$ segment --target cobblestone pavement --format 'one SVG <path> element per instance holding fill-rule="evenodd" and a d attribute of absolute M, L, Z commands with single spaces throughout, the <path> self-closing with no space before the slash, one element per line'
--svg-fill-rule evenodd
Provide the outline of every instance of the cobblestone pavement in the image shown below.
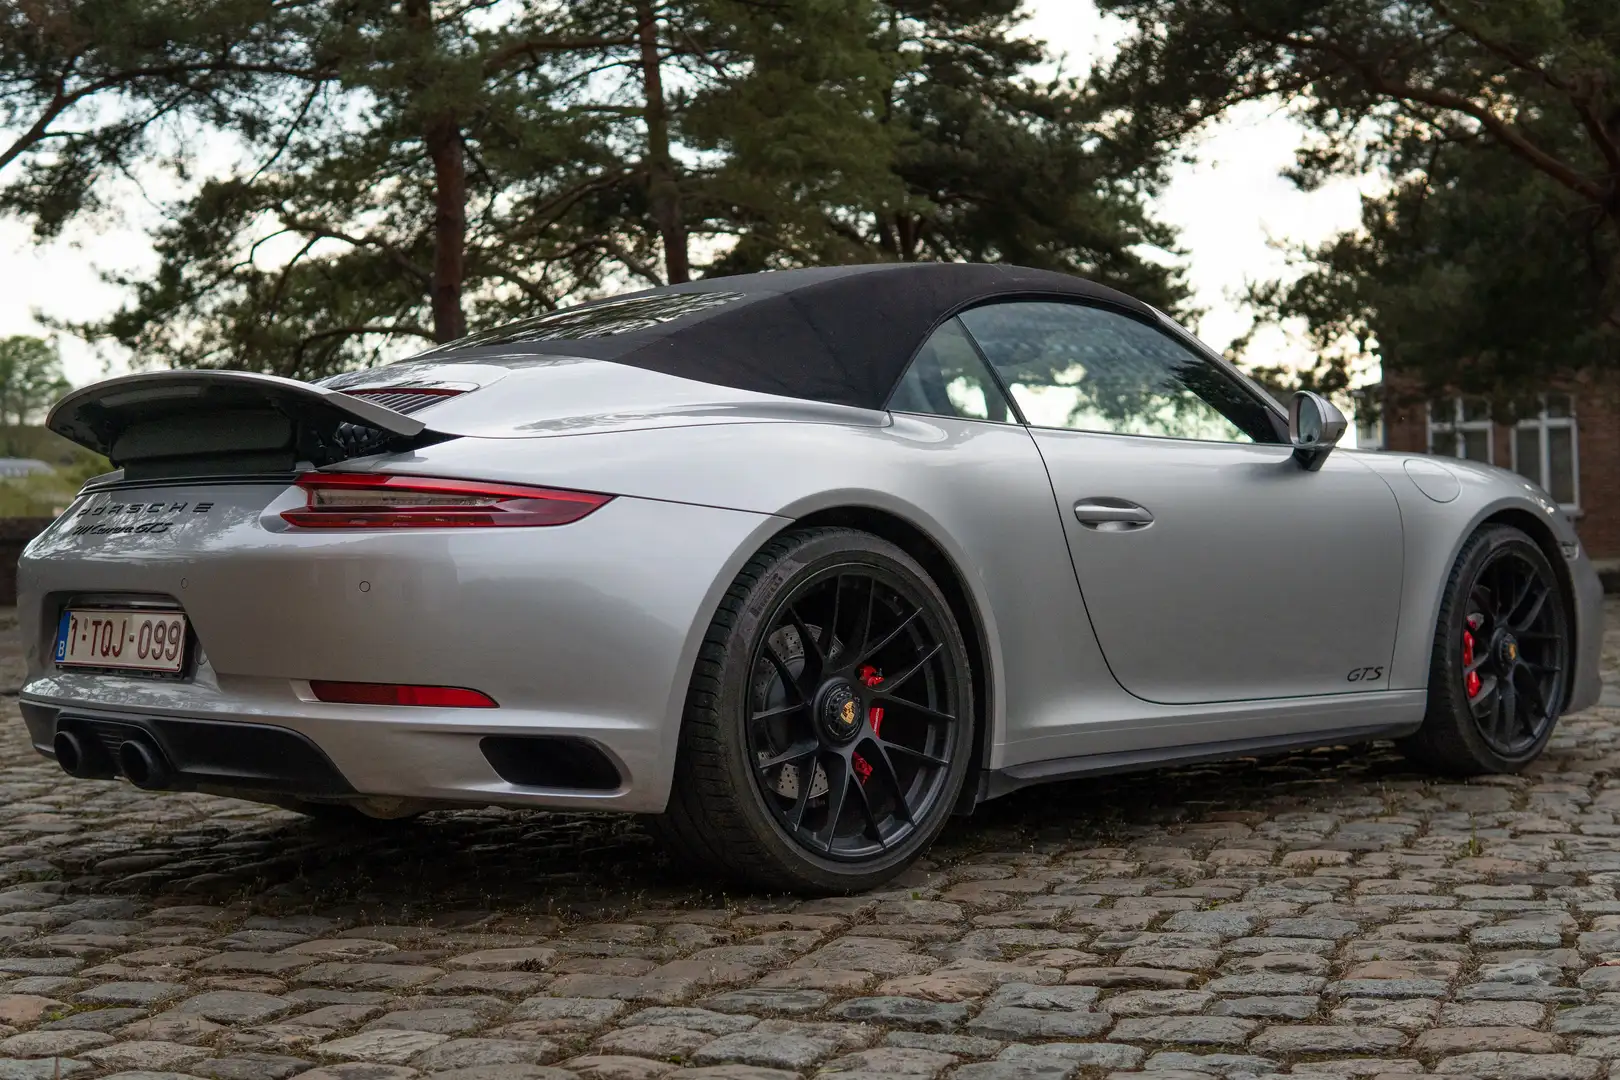
<path fill-rule="evenodd" d="M 150 796 L 117 784 L 70 781 L 27 749 L 11 697 L 0 722 L 0 1080 L 101 1077 L 309 1080 L 652 1078 L 955 1077 L 961 1080 L 1147 1074 L 1149 1080 L 1253 1075 L 1598 1080 L 1619 1054 L 1620 929 L 1620 607 L 1611 608 L 1609 705 L 1565 721 L 1545 759 L 1528 776 L 1441 783 L 1412 772 L 1387 748 L 1337 750 L 1053 787 L 1015 795 L 951 826 L 928 860 L 890 891 L 834 901 L 716 894 L 664 863 L 634 820 L 494 811 L 433 814 L 415 824 L 334 830 L 276 810 L 199 795 Z M 19 681 L 14 645 L 0 651 L 0 687 Z"/>

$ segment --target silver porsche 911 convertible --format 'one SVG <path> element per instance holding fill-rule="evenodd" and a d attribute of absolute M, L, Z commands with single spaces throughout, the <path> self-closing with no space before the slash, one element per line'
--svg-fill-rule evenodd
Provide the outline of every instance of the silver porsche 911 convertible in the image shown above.
<path fill-rule="evenodd" d="M 1389 737 L 1424 765 L 1454 775 L 1515 770 L 1541 753 L 1559 717 L 1599 694 L 1600 587 L 1572 529 L 1547 494 L 1518 475 L 1465 462 L 1338 449 L 1345 419 L 1324 399 L 1297 394 L 1288 411 L 1159 312 L 1122 294 L 1067 276 L 1000 266 L 909 265 L 793 271 L 703 281 L 575 307 L 447 344 L 408 360 L 311 384 L 231 371 L 168 371 L 115 378 L 67 395 L 48 426 L 114 462 L 25 553 L 20 612 L 29 669 L 20 704 L 34 745 L 74 776 L 239 795 L 315 813 L 403 817 L 432 807 L 490 805 L 647 813 L 681 855 L 760 886 L 821 893 L 870 887 L 905 868 L 953 814 L 1029 784 L 1090 774 Z"/>

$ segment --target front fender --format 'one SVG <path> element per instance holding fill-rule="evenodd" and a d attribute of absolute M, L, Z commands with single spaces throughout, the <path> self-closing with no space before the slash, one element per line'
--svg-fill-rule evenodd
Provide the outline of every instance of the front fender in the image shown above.
<path fill-rule="evenodd" d="M 1359 456 L 1370 467 L 1380 472 L 1395 492 L 1402 514 L 1405 574 L 1390 690 L 1427 688 L 1437 616 L 1444 592 L 1464 544 L 1481 527 L 1494 521 L 1517 526 L 1531 535 L 1544 549 L 1561 577 L 1575 621 L 1574 662 L 1568 694 L 1568 712 L 1591 705 L 1601 692 L 1602 591 L 1594 570 L 1580 547 L 1573 526 L 1540 487 L 1515 473 L 1488 466 L 1420 455 L 1373 453 Z M 1406 467 L 1408 462 L 1421 462 L 1425 471 L 1442 470 L 1457 480 L 1456 491 L 1427 482 L 1422 489 Z"/>

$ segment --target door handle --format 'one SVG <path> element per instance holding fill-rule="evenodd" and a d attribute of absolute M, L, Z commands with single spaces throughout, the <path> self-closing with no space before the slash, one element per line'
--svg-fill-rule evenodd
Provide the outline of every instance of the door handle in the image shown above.
<path fill-rule="evenodd" d="M 1126 500 L 1108 497 L 1097 497 L 1078 501 L 1073 508 L 1074 516 L 1083 526 L 1100 531 L 1131 531 L 1145 528 L 1153 523 L 1154 518 L 1151 512 L 1144 507 Z"/>

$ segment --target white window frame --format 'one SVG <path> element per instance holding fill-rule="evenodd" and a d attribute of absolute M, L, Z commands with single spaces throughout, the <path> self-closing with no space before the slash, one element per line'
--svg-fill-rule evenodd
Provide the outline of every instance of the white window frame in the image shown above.
<path fill-rule="evenodd" d="M 1381 384 L 1375 384 L 1371 386 L 1353 389 L 1351 395 L 1355 418 L 1356 449 L 1383 450 L 1387 449 L 1382 390 Z"/>
<path fill-rule="evenodd" d="M 1512 444 L 1512 467 L 1515 472 L 1520 472 L 1518 432 L 1522 430 L 1538 430 L 1539 454 L 1538 475 L 1529 477 L 1550 492 L 1550 445 L 1549 430 L 1566 429 L 1570 430 L 1573 503 L 1560 503 L 1561 509 L 1570 514 L 1579 513 L 1581 492 L 1579 450 L 1579 433 L 1573 393 L 1564 395 L 1569 401 L 1568 416 L 1552 417 L 1547 415 L 1546 398 L 1544 393 L 1540 398 L 1540 407 L 1537 415 L 1521 418 L 1515 426 Z"/>
<path fill-rule="evenodd" d="M 1444 405 L 1451 415 L 1449 420 L 1435 420 L 1433 404 L 1427 407 L 1426 421 L 1427 425 L 1428 453 L 1469 460 L 1463 456 L 1464 434 L 1471 432 L 1482 432 L 1486 434 L 1487 464 L 1494 464 L 1494 420 L 1489 417 L 1479 420 L 1464 420 L 1464 400 L 1460 397 L 1449 399 Z"/>

